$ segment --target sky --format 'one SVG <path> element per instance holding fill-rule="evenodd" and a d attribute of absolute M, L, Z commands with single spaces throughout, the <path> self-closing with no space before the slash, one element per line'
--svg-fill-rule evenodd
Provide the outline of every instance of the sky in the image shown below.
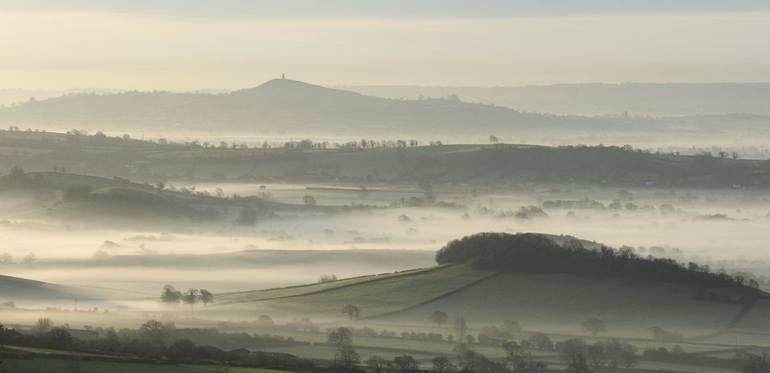
<path fill-rule="evenodd" d="M 186 90 L 246 88 L 287 73 L 287 77 L 324 85 L 429 85 L 484 86 L 600 82 L 770 82 L 770 1 L 678 0 L 368 0 L 100 0 L 0 0 L 0 89 L 66 89 L 89 88 Z"/>

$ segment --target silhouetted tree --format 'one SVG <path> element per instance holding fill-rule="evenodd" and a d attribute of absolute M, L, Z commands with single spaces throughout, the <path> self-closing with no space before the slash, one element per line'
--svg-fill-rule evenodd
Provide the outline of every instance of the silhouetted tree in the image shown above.
<path fill-rule="evenodd" d="M 177 304 L 180 302 L 182 294 L 171 285 L 165 285 L 161 294 L 160 298 L 162 303 L 169 304 Z"/>
<path fill-rule="evenodd" d="M 365 363 L 373 373 L 382 373 L 386 371 L 386 370 L 390 370 L 390 362 L 384 358 L 376 355 L 372 355 L 369 359 L 366 360 Z"/>
<path fill-rule="evenodd" d="M 340 327 L 331 331 L 327 337 L 327 343 L 328 343 L 336 347 L 337 349 L 334 359 L 336 365 L 346 368 L 351 368 L 360 362 L 360 357 L 353 347 L 352 344 L 352 331 L 348 328 Z"/>
<path fill-rule="evenodd" d="M 47 317 L 42 317 L 44 318 L 38 318 L 34 327 L 33 328 L 34 333 L 39 336 L 44 334 L 50 331 L 53 327 L 53 323 L 51 319 Z"/>
<path fill-rule="evenodd" d="M 448 319 L 448 315 L 445 312 L 436 310 L 432 313 L 430 318 L 432 322 L 440 326 L 442 326 L 447 323 Z"/>
<path fill-rule="evenodd" d="M 588 332 L 594 337 L 601 333 L 606 331 L 606 324 L 600 319 L 596 317 L 590 317 L 582 322 L 581 325 L 584 331 Z"/>
<path fill-rule="evenodd" d="M 139 334 L 142 339 L 148 343 L 153 346 L 165 346 L 166 334 L 167 328 L 160 322 L 156 320 L 150 320 L 141 325 L 139 329 Z"/>
<path fill-rule="evenodd" d="M 190 306 L 191 313 L 194 313 L 194 306 L 200 299 L 200 293 L 198 289 L 191 288 L 181 294 L 181 301 Z"/>
<path fill-rule="evenodd" d="M 205 306 L 214 301 L 214 294 L 209 291 L 206 289 L 201 289 L 199 290 L 200 296 L 200 300 L 204 305 Z"/>
<path fill-rule="evenodd" d="M 357 306 L 350 304 L 346 305 L 342 309 L 341 313 L 348 316 L 351 321 L 354 320 L 358 319 L 360 316 L 360 310 Z"/>
<path fill-rule="evenodd" d="M 432 366 L 431 373 L 452 373 L 456 372 L 457 368 L 448 358 L 444 357 L 436 357 L 431 360 Z"/>
<path fill-rule="evenodd" d="M 412 356 L 408 355 L 398 356 L 394 357 L 393 362 L 393 367 L 395 371 L 401 373 L 405 373 L 417 371 L 419 367 L 416 360 Z"/>

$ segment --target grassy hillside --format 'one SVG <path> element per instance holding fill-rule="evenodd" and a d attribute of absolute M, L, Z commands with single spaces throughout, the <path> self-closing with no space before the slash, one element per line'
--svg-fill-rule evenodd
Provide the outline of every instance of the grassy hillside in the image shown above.
<path fill-rule="evenodd" d="M 328 319 L 340 319 L 342 306 L 353 303 L 361 309 L 361 316 L 368 318 L 417 306 L 423 303 L 445 295 L 494 275 L 494 272 L 469 270 L 466 266 L 445 266 L 431 269 L 357 278 L 322 284 L 245 293 L 226 294 L 217 296 L 218 301 L 237 302 L 215 307 L 216 311 L 269 314 L 275 317 L 300 316 Z"/>
<path fill-rule="evenodd" d="M 82 299 L 89 296 L 85 291 L 58 285 L 14 277 L 0 275 L 0 301 L 15 301 L 46 300 L 70 300 L 79 298 Z"/>

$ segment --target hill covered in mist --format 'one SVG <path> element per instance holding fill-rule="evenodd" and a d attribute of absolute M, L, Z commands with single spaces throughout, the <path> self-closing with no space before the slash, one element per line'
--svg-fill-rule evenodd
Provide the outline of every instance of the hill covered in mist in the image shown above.
<path fill-rule="evenodd" d="M 542 126 L 563 126 L 581 124 L 599 125 L 607 121 L 577 117 L 562 117 L 519 112 L 510 108 L 464 102 L 455 96 L 434 99 L 412 100 L 390 99 L 364 95 L 350 91 L 328 88 L 287 79 L 274 79 L 256 87 L 223 94 L 155 92 L 128 92 L 112 94 L 74 94 L 38 101 L 32 100 L 0 110 L 0 125 L 17 127 L 111 129 L 124 131 L 128 128 L 161 131 L 192 131 L 196 130 L 255 131 L 314 133 L 349 130 L 406 131 L 465 130 L 470 125 L 491 130 L 495 129 L 536 128 Z"/>
<path fill-rule="evenodd" d="M 535 86 L 460 87 L 420 86 L 344 86 L 344 88 L 364 94 L 392 98 L 416 99 L 420 97 L 442 97 L 453 94 L 459 95 L 465 101 L 499 105 L 527 111 L 566 115 L 617 115 L 627 112 L 634 115 L 671 116 L 687 116 L 737 114 L 751 114 L 770 115 L 770 108 L 767 104 L 770 99 L 770 83 L 629 83 L 617 84 L 587 83 L 585 84 L 562 84 Z"/>
<path fill-rule="evenodd" d="M 88 294 L 82 290 L 54 284 L 15 277 L 0 275 L 0 302 L 8 302 L 38 300 L 68 300 L 90 298 L 93 296 Z"/>

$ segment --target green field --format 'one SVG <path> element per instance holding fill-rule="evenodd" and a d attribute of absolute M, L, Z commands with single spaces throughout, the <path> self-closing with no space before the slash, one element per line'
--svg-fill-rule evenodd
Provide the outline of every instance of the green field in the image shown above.
<path fill-rule="evenodd" d="M 233 303 L 253 302 L 267 300 L 314 294 L 363 283 L 367 283 L 405 275 L 414 275 L 421 274 L 427 271 L 436 270 L 434 268 L 426 270 L 415 270 L 396 273 L 388 273 L 356 277 L 321 283 L 304 285 L 270 289 L 219 294 L 217 296 L 217 305 Z"/>
<path fill-rule="evenodd" d="M 68 373 L 72 372 L 87 373 L 135 373 L 139 372 L 146 373 L 214 373 L 219 372 L 221 367 L 206 365 L 179 365 L 108 362 L 92 361 L 79 361 L 59 359 L 39 358 L 32 359 L 14 359 L 4 360 L 5 367 L 9 372 L 24 371 L 30 371 L 52 373 Z M 285 373 L 283 371 L 255 368 L 234 367 L 229 369 L 229 373 Z"/>
<path fill-rule="evenodd" d="M 277 317 L 311 317 L 315 319 L 341 319 L 340 309 L 347 304 L 353 304 L 361 308 L 361 317 L 367 318 L 416 306 L 422 303 L 446 294 L 485 278 L 494 273 L 486 271 L 474 271 L 460 265 L 415 272 L 408 272 L 379 279 L 375 277 L 354 284 L 305 295 L 282 298 L 276 295 L 282 292 L 273 292 L 274 299 L 256 300 L 242 299 L 241 302 L 213 308 L 213 310 L 256 314 L 267 314 Z M 297 294 L 297 288 L 287 288 L 285 294 Z"/>

